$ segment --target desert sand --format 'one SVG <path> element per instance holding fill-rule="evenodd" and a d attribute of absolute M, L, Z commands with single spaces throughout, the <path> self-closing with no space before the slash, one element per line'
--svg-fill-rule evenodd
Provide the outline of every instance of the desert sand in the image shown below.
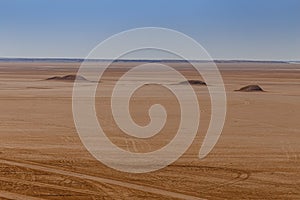
<path fill-rule="evenodd" d="M 46 80 L 56 76 L 60 77 L 76 74 L 80 63 L 10 62 L 0 62 L 0 71 L 0 199 L 27 199 L 31 200 L 54 199 L 76 200 L 87 199 L 93 200 L 98 199 L 300 199 L 300 122 L 300 64 L 240 62 L 236 63 L 218 63 L 226 87 L 228 110 L 224 129 L 220 138 L 214 149 L 206 158 L 199 160 L 198 153 L 210 119 L 210 100 L 206 85 L 192 85 L 198 96 L 201 116 L 200 126 L 195 141 L 184 155 L 174 163 L 158 171 L 142 174 L 131 174 L 114 170 L 97 161 L 85 148 L 80 140 L 75 127 L 72 114 L 72 81 L 56 80 Z M 150 121 L 147 113 L 149 106 L 155 103 L 162 103 L 168 112 L 167 122 L 161 133 L 147 140 L 134 138 L 123 134 L 114 123 L 110 110 L 110 96 L 116 79 L 137 63 L 115 63 L 113 68 L 106 72 L 98 87 L 96 105 L 98 120 L 113 143 L 128 151 L 135 152 L 148 152 L 161 148 L 171 140 L 178 128 L 179 118 L 178 102 L 170 92 L 158 85 L 146 85 L 138 90 L 131 99 L 131 114 L 136 123 L 144 126 Z M 170 65 L 177 68 L 190 80 L 199 80 L 196 72 L 183 63 L 171 63 Z M 234 91 L 248 85 L 260 85 L 266 92 L 244 92 Z"/>

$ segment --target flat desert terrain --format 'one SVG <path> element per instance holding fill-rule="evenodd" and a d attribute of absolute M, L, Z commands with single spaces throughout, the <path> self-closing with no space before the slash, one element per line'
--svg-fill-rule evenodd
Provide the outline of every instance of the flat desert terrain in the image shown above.
<path fill-rule="evenodd" d="M 82 143 L 75 128 L 72 111 L 72 96 L 73 82 L 69 80 L 45 80 L 51 77 L 76 74 L 80 63 L 72 62 L 67 63 L 51 62 L 0 62 L 0 199 L 56 200 L 141 199 L 300 199 L 300 64 L 247 62 L 217 63 L 224 80 L 227 96 L 227 114 L 224 128 L 218 143 L 206 158 L 199 160 L 198 154 L 210 120 L 211 106 L 207 85 L 192 85 L 199 101 L 201 117 L 198 133 L 193 143 L 180 159 L 165 168 L 153 172 L 137 174 L 118 171 L 110 168 L 95 159 L 87 150 Z M 163 147 L 173 138 L 178 128 L 180 112 L 176 99 L 169 90 L 158 85 L 146 85 L 138 89 L 131 98 L 130 109 L 132 117 L 136 123 L 142 126 L 149 123 L 148 108 L 156 102 L 164 105 L 168 114 L 167 122 L 160 133 L 148 139 L 138 139 L 122 133 L 113 120 L 110 108 L 110 97 L 114 86 L 119 77 L 137 63 L 113 63 L 113 68 L 106 71 L 98 87 L 96 98 L 96 108 L 98 120 L 112 142 L 121 148 L 131 152 L 149 152 Z M 170 63 L 189 79 L 200 79 L 195 71 L 184 63 Z M 261 86 L 265 92 L 248 92 L 234 91 L 242 87 L 254 84 Z"/>

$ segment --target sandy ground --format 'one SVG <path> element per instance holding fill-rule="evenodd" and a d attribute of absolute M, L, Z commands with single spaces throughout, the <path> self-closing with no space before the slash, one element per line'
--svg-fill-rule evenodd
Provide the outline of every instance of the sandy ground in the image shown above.
<path fill-rule="evenodd" d="M 210 100 L 206 86 L 193 86 L 199 100 L 201 119 L 198 134 L 194 142 L 188 150 L 179 160 L 167 167 L 154 172 L 143 174 L 131 174 L 117 171 L 109 168 L 92 157 L 80 141 L 73 121 L 72 110 L 72 82 L 62 81 L 45 81 L 48 77 L 75 74 L 80 64 L 74 63 L 0 63 L 0 199 L 64 199 L 68 200 L 83 199 L 240 199 L 300 199 L 300 93 L 300 65 L 292 64 L 248 63 L 228 63 L 218 64 L 224 80 L 228 99 L 228 110 L 225 126 L 219 141 L 211 153 L 204 160 L 199 160 L 197 156 L 209 123 L 210 113 Z M 162 103 L 168 112 L 167 122 L 161 133 L 147 140 L 125 136 L 115 125 L 110 112 L 110 95 L 116 79 L 134 64 L 130 63 L 117 63 L 114 68 L 105 73 L 97 92 L 96 105 L 98 120 L 113 143 L 128 151 L 135 152 L 148 152 L 161 148 L 169 142 L 178 128 L 180 114 L 177 101 L 168 90 L 156 85 L 149 85 L 139 89 L 132 98 L 131 113 L 136 123 L 144 126 L 150 121 L 147 113 L 149 106 L 154 103 Z M 267 92 L 233 92 L 241 87 L 250 84 L 258 84 Z M 194 71 L 185 66 L 181 71 L 188 79 L 198 78 Z M 172 63 L 174 67 L 182 66 L 182 63 Z"/>

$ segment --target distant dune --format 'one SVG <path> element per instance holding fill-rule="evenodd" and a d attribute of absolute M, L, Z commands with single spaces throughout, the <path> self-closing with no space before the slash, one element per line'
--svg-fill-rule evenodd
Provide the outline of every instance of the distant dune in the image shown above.
<path fill-rule="evenodd" d="M 67 75 L 65 76 L 56 76 L 45 79 L 48 80 L 52 80 L 67 81 L 75 81 L 76 79 L 80 81 L 88 81 L 85 77 L 81 76 L 71 75 Z"/>
<path fill-rule="evenodd" d="M 263 92 L 264 90 L 258 85 L 249 85 L 244 87 L 243 87 L 238 90 L 234 90 L 236 91 L 249 92 Z"/>
<path fill-rule="evenodd" d="M 184 84 L 199 85 L 206 85 L 206 83 L 200 80 L 190 80 L 186 81 L 180 82 L 180 84 Z"/>

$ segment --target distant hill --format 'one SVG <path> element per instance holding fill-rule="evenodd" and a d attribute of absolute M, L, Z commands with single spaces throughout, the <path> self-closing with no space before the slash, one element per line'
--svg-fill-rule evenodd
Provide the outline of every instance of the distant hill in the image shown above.
<path fill-rule="evenodd" d="M 45 79 L 47 80 L 51 80 L 66 81 L 76 81 L 74 80 L 83 81 L 89 81 L 84 77 L 79 75 L 75 75 L 71 74 L 72 75 L 59 76 L 55 76 Z"/>

